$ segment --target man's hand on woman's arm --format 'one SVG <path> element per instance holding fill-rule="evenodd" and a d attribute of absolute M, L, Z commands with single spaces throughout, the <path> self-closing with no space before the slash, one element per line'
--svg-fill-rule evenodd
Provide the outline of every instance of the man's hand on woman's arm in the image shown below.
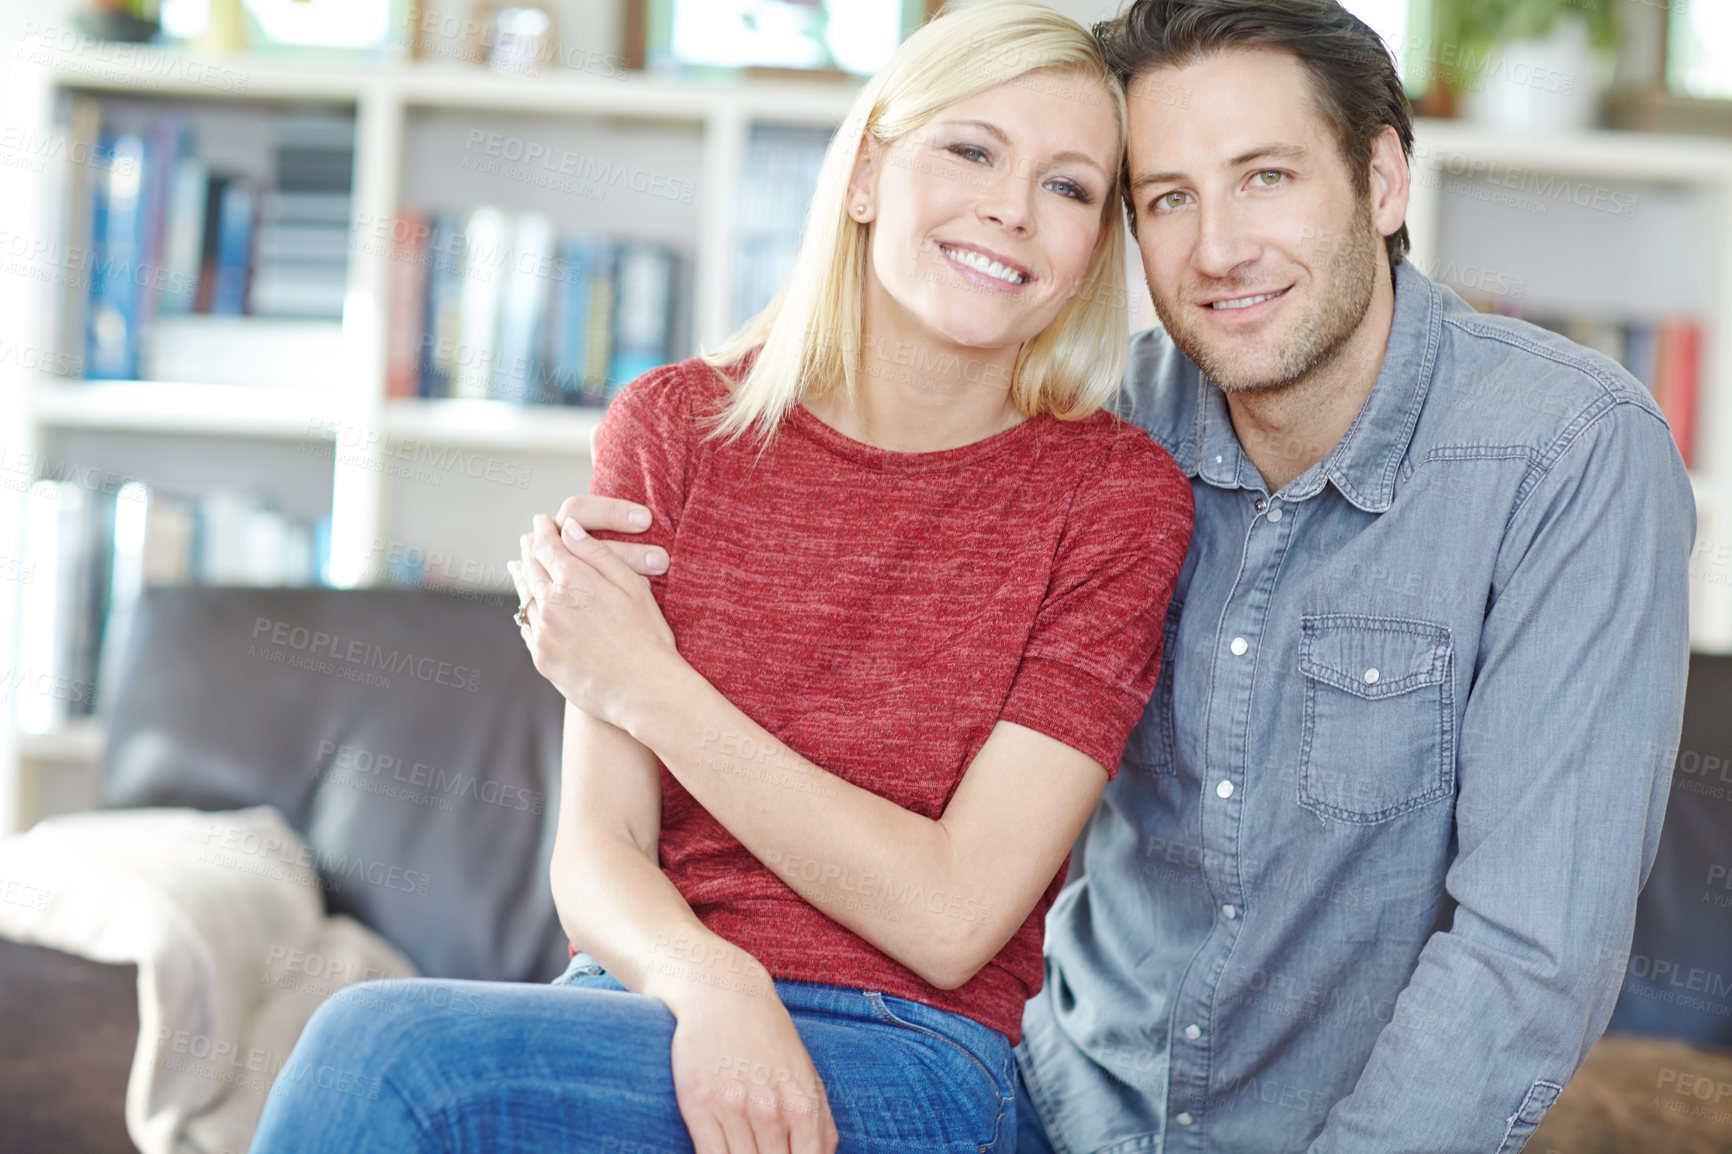
<path fill-rule="evenodd" d="M 1106 769 L 1083 753 L 1032 729 L 1000 720 L 972 762 L 941 817 L 933 820 L 829 773 L 786 747 L 728 700 L 680 657 L 648 584 L 593 538 L 560 537 L 547 517 L 536 517 L 536 535 L 525 546 L 516 571 L 521 590 L 535 597 L 527 639 L 538 670 L 579 710 L 625 731 L 658 757 L 694 798 L 753 854 L 810 903 L 937 987 L 953 989 L 967 981 L 1015 935 L 1063 863 L 1107 781 Z"/>
<path fill-rule="evenodd" d="M 660 777 L 654 756 L 630 736 L 567 705 L 565 717 L 561 804 L 550 872 L 556 907 L 566 932 L 629 989 L 660 999 L 676 1017 L 671 1057 L 678 1106 L 699 1154 L 833 1153 L 838 1141 L 823 1087 L 799 1035 L 762 964 L 704 927 L 659 867 Z M 760 1069 L 771 1072 L 762 1082 L 752 1079 Z"/>
<path fill-rule="evenodd" d="M 569 497 L 562 503 L 554 520 L 561 527 L 567 519 L 572 519 L 587 532 L 604 531 L 640 533 L 646 530 L 652 522 L 652 512 L 646 506 L 621 499 L 584 494 Z M 606 541 L 608 548 L 636 573 L 645 576 L 654 576 L 667 571 L 669 560 L 666 552 L 661 548 L 624 541 Z"/>

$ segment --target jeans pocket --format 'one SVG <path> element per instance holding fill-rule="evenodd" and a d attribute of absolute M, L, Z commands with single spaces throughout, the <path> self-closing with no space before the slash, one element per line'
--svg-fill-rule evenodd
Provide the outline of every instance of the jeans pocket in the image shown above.
<path fill-rule="evenodd" d="M 900 1000 L 867 990 L 865 996 L 875 1015 L 885 1023 L 921 1036 L 933 1045 L 937 1052 L 949 1055 L 959 1075 L 967 1069 L 979 1074 L 978 1089 L 984 1092 L 980 1100 L 987 1116 L 985 1137 L 977 1143 L 980 1151 L 990 1151 L 1011 1134 L 1007 1126 L 1015 1100 L 1015 1067 L 1008 1041 L 995 1032 L 948 1012 L 920 1006 L 916 1003 L 904 1003 L 911 1008 L 900 1015 L 889 1002 Z M 983 1054 L 939 1029 L 910 1019 L 929 1014 L 967 1021 L 969 1034 L 978 1031 L 991 1037 L 985 1044 L 989 1053 Z M 956 1083 L 958 1089 L 967 1092 L 960 1078 Z"/>
<path fill-rule="evenodd" d="M 599 976 L 606 972 L 596 960 L 585 953 L 580 952 L 572 956 L 566 969 L 549 984 L 557 986 L 564 986 L 573 984 L 581 978 Z"/>
<path fill-rule="evenodd" d="M 1421 621 L 1343 614 L 1303 616 L 1299 661 L 1304 693 L 1299 773 L 1299 804 L 1325 818 L 1356 823 L 1380 822 L 1452 795 L 1455 781 L 1454 652 L 1448 627 Z"/>

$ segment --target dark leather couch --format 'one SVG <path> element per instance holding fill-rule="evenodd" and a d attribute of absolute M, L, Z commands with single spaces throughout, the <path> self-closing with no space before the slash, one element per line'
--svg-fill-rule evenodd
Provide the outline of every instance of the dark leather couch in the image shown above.
<path fill-rule="evenodd" d="M 559 971 L 567 953 L 546 882 L 557 804 L 561 701 L 528 660 L 503 598 L 466 599 L 434 592 L 182 588 L 149 590 L 104 679 L 111 689 L 104 800 L 111 806 L 191 806 L 215 810 L 273 803 L 313 847 L 322 872 L 345 877 L 357 858 L 431 875 L 426 896 L 366 883 L 327 890 L 328 904 L 381 932 L 429 975 L 545 982 Z M 1713 997 L 1707 1009 L 1667 993 L 1697 970 L 1732 982 L 1732 911 L 1702 901 L 1711 864 L 1732 865 L 1732 658 L 1693 657 L 1684 733 L 1659 857 L 1641 904 L 1633 964 L 1613 1027 L 1732 1047 L 1732 997 Z M 0 939 L 0 1151 L 130 1152 L 121 1110 L 137 1025 L 134 966 L 107 966 Z M 1677 1042 L 1651 1043 L 1614 1035 L 1601 1044 L 1528 1147 L 1536 1152 L 1732 1150 L 1732 1124 L 1686 1113 L 1680 1079 L 1732 1080 L 1732 1062 Z M 1674 964 L 1657 981 L 1653 959 Z"/>
<path fill-rule="evenodd" d="M 351 914 L 400 948 L 425 975 L 517 981 L 550 981 L 568 955 L 549 891 L 548 868 L 557 813 L 562 699 L 534 669 L 509 615 L 515 603 L 502 597 L 466 598 L 427 590 L 234 589 L 189 587 L 148 590 L 105 668 L 108 737 L 103 766 L 105 804 L 114 807 L 185 806 L 217 811 L 267 803 L 276 806 L 314 851 L 330 911 Z M 0 940 L 0 1150 L 130 1153 L 121 1107 L 138 1026 L 134 967 L 96 964 L 51 950 Z M 415 878 L 416 887 L 372 883 L 382 868 Z"/>

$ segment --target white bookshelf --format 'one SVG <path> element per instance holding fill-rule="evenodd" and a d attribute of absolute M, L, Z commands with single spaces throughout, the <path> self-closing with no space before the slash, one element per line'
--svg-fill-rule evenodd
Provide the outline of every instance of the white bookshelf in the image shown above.
<path fill-rule="evenodd" d="M 353 108 L 357 126 L 353 193 L 355 221 L 391 221 L 403 205 L 459 208 L 479 201 L 553 213 L 569 225 L 582 204 L 550 201 L 534 187 L 478 183 L 452 165 L 472 129 L 516 125 L 569 149 L 605 148 L 626 163 L 645 163 L 697 185 L 691 204 L 660 206 L 648 198 L 596 208 L 595 227 L 664 238 L 688 259 L 685 347 L 711 346 L 727 334 L 733 313 L 734 236 L 747 140 L 754 124 L 834 126 L 847 114 L 853 88 L 811 83 L 682 84 L 648 77 L 508 76 L 451 64 L 315 69 L 251 59 L 221 65 L 245 73 L 244 92 L 194 84 L 197 69 L 163 67 L 169 56 L 141 50 L 126 63 L 43 69 L 29 116 L 47 134 L 62 94 L 73 92 L 244 108 L 315 104 Z M 380 583 L 389 552 L 400 547 L 439 550 L 484 585 L 498 585 L 529 515 L 587 487 L 590 443 L 599 412 L 500 402 L 387 398 L 385 381 L 390 245 L 356 245 L 350 260 L 339 366 L 299 389 L 140 381 L 83 384 L 31 373 L 6 413 L 16 445 L 33 449 L 69 436 L 218 438 L 248 444 L 306 442 L 333 426 L 357 446 L 329 457 L 333 571 L 338 585 Z M 1467 198 L 1450 188 L 1473 163 L 1644 189 L 1654 209 L 1617 222 L 1617 239 L 1637 251 L 1677 244 L 1678 221 L 1700 220 L 1688 305 L 1705 322 L 1707 363 L 1698 429 L 1697 489 L 1704 541 L 1732 540 L 1732 218 L 1732 144 L 1610 133 L 1535 138 L 1501 135 L 1451 122 L 1420 122 L 1410 223 L 1416 264 L 1437 272 L 1451 261 Z M 8 726 L 0 736 L 0 792 L 15 800 L 0 807 L 0 831 L 34 816 L 16 807 L 45 792 L 22 787 L 16 770 L 90 760 L 100 748 L 99 729 L 20 739 Z M 1497 256 L 1502 271 L 1541 287 L 1551 264 L 1578 256 L 1580 222 L 1550 213 L 1519 222 L 1520 238 Z M 511 462 L 530 478 L 524 486 L 491 484 L 449 471 L 417 481 L 392 464 L 409 444 Z M 1732 649 L 1732 586 L 1698 581 L 1692 620 L 1699 648 Z M 1641 312 L 1648 289 L 1609 267 L 1586 286 L 1630 313 Z M 52 292 L 28 292 L 23 332 L 53 332 Z M 0 589 L 0 641 L 10 648 L 16 586 Z M 52 206 L 40 204 L 35 236 L 51 228 Z"/>
<path fill-rule="evenodd" d="M 1529 309 L 1629 317 L 1694 316 L 1704 327 L 1704 349 L 1691 474 L 1698 508 L 1698 558 L 1692 561 L 1692 646 L 1706 652 L 1732 652 L 1732 564 L 1716 560 L 1732 554 L 1732 142 L 1637 133 L 1589 132 L 1538 135 L 1489 131 L 1455 122 L 1421 121 L 1416 127 L 1413 192 L 1408 217 L 1415 265 L 1445 280 L 1486 281 L 1494 291 L 1520 285 Z"/>

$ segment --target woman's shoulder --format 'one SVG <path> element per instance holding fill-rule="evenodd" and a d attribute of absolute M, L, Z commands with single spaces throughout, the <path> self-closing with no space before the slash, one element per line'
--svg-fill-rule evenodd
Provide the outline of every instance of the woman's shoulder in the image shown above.
<path fill-rule="evenodd" d="M 1126 485 L 1158 492 L 1175 492 L 1181 488 L 1189 495 L 1189 481 L 1167 450 L 1142 429 L 1105 409 L 1084 418 L 1068 421 L 1055 419 L 1049 422 L 1048 442 L 1066 461 L 1067 471 L 1074 468 L 1079 479 L 1094 486 L 1115 486 Z"/>
<path fill-rule="evenodd" d="M 724 400 L 729 393 L 728 366 L 718 369 L 698 356 L 653 368 L 625 386 L 609 406 L 610 412 L 618 406 L 645 413 L 656 412 L 687 418 Z"/>

